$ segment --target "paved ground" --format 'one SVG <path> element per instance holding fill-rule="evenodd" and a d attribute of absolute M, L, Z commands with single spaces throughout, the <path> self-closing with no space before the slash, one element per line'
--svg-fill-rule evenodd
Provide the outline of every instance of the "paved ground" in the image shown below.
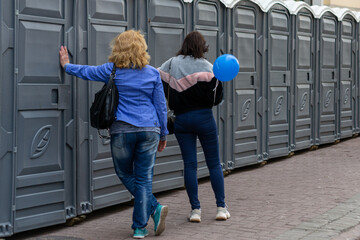
<path fill-rule="evenodd" d="M 196 240 L 208 239 L 271 240 L 355 240 L 360 238 L 360 137 L 342 141 L 337 144 L 322 146 L 318 150 L 296 152 L 292 158 L 282 158 L 270 161 L 263 167 L 248 167 L 233 171 L 225 178 L 226 192 L 226 199 L 232 217 L 227 221 L 220 222 L 214 220 L 216 210 L 214 197 L 208 179 L 201 180 L 199 191 L 203 214 L 201 223 L 189 223 L 186 218 L 190 208 L 186 194 L 185 189 L 178 189 L 155 195 L 160 202 L 169 206 L 169 214 L 167 220 L 165 233 L 156 238 L 151 230 L 147 239 Z M 8 239 L 33 239 L 44 240 L 67 239 L 71 240 L 82 239 L 86 240 L 109 239 L 131 239 L 132 233 L 130 228 L 132 208 L 129 203 L 96 211 L 88 215 L 86 220 L 71 227 L 60 225 L 18 234 Z M 150 219 L 148 228 L 153 229 L 153 224 Z"/>

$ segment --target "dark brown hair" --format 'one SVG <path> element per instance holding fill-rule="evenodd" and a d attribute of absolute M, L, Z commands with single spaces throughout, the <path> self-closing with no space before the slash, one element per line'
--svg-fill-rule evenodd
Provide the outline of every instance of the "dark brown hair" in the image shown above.
<path fill-rule="evenodd" d="M 196 31 L 192 31 L 186 36 L 184 40 L 181 48 L 177 53 L 176 55 L 192 56 L 195 58 L 204 58 L 204 52 L 205 54 L 208 50 L 208 45 L 206 45 L 206 42 L 203 36 L 200 32 Z"/>

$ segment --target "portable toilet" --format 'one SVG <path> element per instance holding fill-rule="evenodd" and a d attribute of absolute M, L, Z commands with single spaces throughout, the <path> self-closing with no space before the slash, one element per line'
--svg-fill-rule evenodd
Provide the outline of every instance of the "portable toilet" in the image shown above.
<path fill-rule="evenodd" d="M 10 12 L 15 12 L 15 6 L 14 1 L 9 0 L 7 1 L 0 1 L 0 33 L 1 31 L 0 45 L 3 53 L 0 56 L 0 64 L 3 68 L 0 72 L 0 132 L 0 180 L 2 192 L 0 199 L 0 238 L 3 237 L 12 235 L 14 231 L 14 206 L 15 178 L 16 175 L 14 170 L 15 166 L 15 158 L 16 146 L 14 141 L 15 139 L 15 118 L 14 114 L 16 107 L 14 104 L 15 91 L 16 87 L 14 83 L 14 40 L 13 38 L 15 25 L 13 14 L 4 14 Z"/>
<path fill-rule="evenodd" d="M 281 1 L 274 1 L 270 0 L 262 1 L 255 1 L 261 8 L 265 14 L 264 19 L 264 38 L 268 40 L 265 41 L 264 48 L 263 83 L 264 99 L 265 103 L 264 105 L 265 111 L 263 124 L 264 140 L 263 155 L 264 159 L 290 155 L 291 152 L 290 141 L 290 127 L 291 121 L 290 117 L 291 97 L 291 44 L 292 40 L 291 29 L 291 17 L 286 5 Z"/>
<path fill-rule="evenodd" d="M 356 134 L 359 134 L 360 130 L 360 83 L 360 75 L 359 68 L 357 67 L 355 69 L 355 71 L 356 93 L 356 107 L 355 122 L 356 122 L 355 126 L 356 130 Z M 358 66 L 359 66 L 360 62 L 360 55 L 358 51 L 359 51 L 360 47 L 360 12 L 357 12 L 353 11 L 353 12 L 355 15 L 357 20 L 356 29 L 356 49 L 357 49 L 356 53 L 357 53 L 355 62 L 356 66 Z"/>
<path fill-rule="evenodd" d="M 170 1 L 159 1 L 152 0 L 148 1 L 142 1 L 138 3 L 138 8 L 139 14 L 137 19 L 138 23 L 138 29 L 145 33 L 147 37 L 149 49 L 149 53 L 151 57 L 151 65 L 155 67 L 160 67 L 165 61 L 174 56 L 180 48 L 183 41 L 187 33 L 187 25 L 189 20 L 188 16 L 189 10 L 192 4 L 187 1 L 174 0 Z M 183 174 L 183 163 L 180 148 L 174 134 L 167 136 L 167 146 L 163 152 L 157 154 L 154 170 L 153 185 L 153 192 L 157 192 L 182 186 L 184 185 Z"/>
<path fill-rule="evenodd" d="M 228 143 L 226 149 L 229 169 L 236 168 L 247 165 L 259 163 L 263 160 L 262 145 L 266 142 L 263 138 L 263 118 L 264 120 L 262 83 L 263 79 L 262 73 L 263 69 L 264 40 L 263 35 L 264 17 L 264 13 L 260 8 L 258 4 L 251 1 L 246 0 L 244 1 L 234 1 L 229 4 L 229 14 L 227 15 L 229 42 L 228 50 L 238 59 L 240 67 L 237 77 L 228 84 L 227 95 L 230 107 L 226 124 L 228 129 L 226 133 Z"/>
<path fill-rule="evenodd" d="M 188 4 L 188 12 L 192 17 L 187 20 L 188 31 L 198 31 L 203 35 L 209 47 L 209 51 L 204 55 L 209 62 L 214 63 L 217 57 L 226 52 L 227 31 L 226 26 L 226 7 L 220 0 L 195 0 L 190 4 Z M 217 106 L 213 108 L 213 113 L 217 124 L 218 132 L 220 159 L 223 170 L 228 169 L 227 159 L 225 155 L 225 149 L 228 142 L 227 137 L 225 132 L 226 116 L 228 94 L 225 92 L 227 88 L 228 83 L 223 83 L 224 91 L 224 101 Z M 197 140 L 198 178 L 201 178 L 209 175 L 208 167 L 205 160 L 205 156 L 199 140 Z"/>
<path fill-rule="evenodd" d="M 67 45 L 70 53 L 75 55 L 75 30 L 74 1 L 66 1 L 61 4 L 54 2 L 50 2 L 45 5 L 35 1 L 16 1 L 6 0 L 0 2 L 1 25 L 1 44 L 2 48 L 1 61 L 0 127 L 0 178 L 2 193 L 0 199 L 0 236 L 8 236 L 14 233 L 65 222 L 69 218 L 76 216 L 76 139 L 74 135 L 76 128 L 76 111 L 74 95 L 75 83 L 71 77 L 64 74 L 59 64 L 59 45 Z"/>
<path fill-rule="evenodd" d="M 285 1 L 285 2 L 292 16 L 292 43 L 293 41 L 292 50 L 291 71 L 292 75 L 291 92 L 292 97 L 291 112 L 291 151 L 303 149 L 310 148 L 314 143 L 314 89 L 315 47 L 315 27 L 314 12 L 307 3 L 295 1 Z"/>
<path fill-rule="evenodd" d="M 332 9 L 326 6 L 311 6 L 315 14 L 316 24 L 316 44 L 315 91 L 315 144 L 317 145 L 334 142 L 338 139 L 337 132 L 337 121 L 338 115 L 337 113 L 338 91 L 337 83 L 338 81 L 338 22 L 336 14 Z"/>
<path fill-rule="evenodd" d="M 356 55 L 357 57 L 356 45 L 357 17 L 353 12 L 345 8 L 334 8 L 334 10 L 337 15 L 339 23 L 338 39 L 339 45 L 339 70 L 338 89 L 339 93 L 338 104 L 338 110 L 337 135 L 343 138 L 351 137 L 356 131 L 356 79 L 355 81 L 356 73 Z"/>
<path fill-rule="evenodd" d="M 74 80 L 77 84 L 78 123 L 78 134 L 77 173 L 77 194 L 78 214 L 85 214 L 102 208 L 131 200 L 132 196 L 118 178 L 113 167 L 113 162 L 110 147 L 110 140 L 99 136 L 98 131 L 90 126 L 89 109 L 94 99 L 95 93 L 102 87 L 103 83 L 90 81 L 84 81 L 80 79 Z M 135 19 L 138 17 L 133 14 L 137 6 L 132 2 L 127 3 L 123 2 L 102 2 L 94 1 L 87 3 L 83 1 L 78 1 L 77 11 L 76 15 L 78 23 L 77 58 L 77 63 L 82 64 L 95 65 L 99 65 L 108 61 L 108 57 L 111 52 L 110 43 L 118 34 L 132 28 L 136 28 Z"/>

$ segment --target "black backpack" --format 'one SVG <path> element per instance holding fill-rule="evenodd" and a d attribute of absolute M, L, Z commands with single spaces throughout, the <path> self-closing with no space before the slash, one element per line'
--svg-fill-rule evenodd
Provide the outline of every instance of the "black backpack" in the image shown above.
<path fill-rule="evenodd" d="M 90 116 L 91 126 L 99 130 L 102 129 L 109 129 L 112 124 L 115 120 L 115 115 L 119 101 L 119 95 L 118 90 L 114 82 L 115 72 L 116 68 L 114 64 L 108 83 L 103 86 L 101 90 L 100 90 L 95 94 L 95 98 L 90 109 Z"/>

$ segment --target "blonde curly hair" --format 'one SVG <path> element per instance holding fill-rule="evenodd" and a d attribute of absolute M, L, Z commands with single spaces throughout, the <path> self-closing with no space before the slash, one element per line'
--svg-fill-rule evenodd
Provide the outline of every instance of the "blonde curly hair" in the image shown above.
<path fill-rule="evenodd" d="M 112 52 L 109 57 L 109 61 L 115 63 L 116 67 L 121 68 L 142 68 L 149 64 L 150 58 L 149 54 L 147 52 L 147 45 L 144 37 L 139 31 L 131 30 L 123 32 L 114 38 L 111 43 Z"/>

